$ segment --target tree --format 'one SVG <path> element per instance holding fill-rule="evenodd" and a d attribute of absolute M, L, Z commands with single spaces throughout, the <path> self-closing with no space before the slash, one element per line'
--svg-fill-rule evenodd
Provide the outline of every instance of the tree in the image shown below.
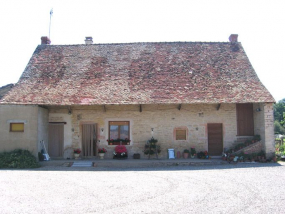
<path fill-rule="evenodd" d="M 285 128 L 283 126 L 282 127 L 278 121 L 274 121 L 274 132 L 277 134 L 283 134 L 281 135 L 285 134 Z"/>
<path fill-rule="evenodd" d="M 276 120 L 280 122 L 281 121 L 284 119 L 283 114 L 285 111 L 285 98 L 284 98 L 274 105 L 274 120 Z"/>
<path fill-rule="evenodd" d="M 285 134 L 285 98 L 284 98 L 274 105 L 274 132 L 278 134 Z"/>

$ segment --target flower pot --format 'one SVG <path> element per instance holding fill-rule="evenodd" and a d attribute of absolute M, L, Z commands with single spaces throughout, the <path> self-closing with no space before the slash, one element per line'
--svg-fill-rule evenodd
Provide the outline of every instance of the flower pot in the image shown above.
<path fill-rule="evenodd" d="M 177 156 L 176 154 L 177 159 L 180 159 L 181 158 L 181 154 L 180 151 L 177 151 Z"/>
<path fill-rule="evenodd" d="M 105 153 L 98 153 L 100 158 L 100 159 L 104 159 L 104 157 Z"/>
<path fill-rule="evenodd" d="M 136 159 L 140 159 L 140 154 L 139 153 L 135 153 L 134 155 L 133 153 L 133 158 Z"/>
<path fill-rule="evenodd" d="M 76 153 L 74 153 L 74 157 L 75 159 L 79 159 L 80 154 Z"/>
<path fill-rule="evenodd" d="M 189 157 L 189 153 L 183 153 L 184 160 L 185 159 L 187 159 Z"/>

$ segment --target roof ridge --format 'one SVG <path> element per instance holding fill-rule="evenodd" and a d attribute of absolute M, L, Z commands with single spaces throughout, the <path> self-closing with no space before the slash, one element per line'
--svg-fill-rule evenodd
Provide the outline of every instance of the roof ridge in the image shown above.
<path fill-rule="evenodd" d="M 138 42 L 114 43 L 102 43 L 84 44 L 57 44 L 43 45 L 44 46 L 87 46 L 104 45 L 128 45 L 151 44 L 183 44 L 187 43 L 191 44 L 193 43 L 202 44 L 200 43 L 209 44 L 231 44 L 230 42 L 226 42 L 208 41 L 166 41 L 164 42 Z M 41 46 L 43 46 L 42 45 L 38 45 Z M 240 43 L 239 41 L 238 43 Z"/>

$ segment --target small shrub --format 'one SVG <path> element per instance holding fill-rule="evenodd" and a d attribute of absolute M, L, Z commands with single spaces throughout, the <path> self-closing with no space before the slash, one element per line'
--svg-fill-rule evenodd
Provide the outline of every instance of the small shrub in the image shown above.
<path fill-rule="evenodd" d="M 197 153 L 197 157 L 200 159 L 208 159 L 209 157 L 208 152 L 206 151 L 202 152 L 204 151 L 199 152 Z"/>
<path fill-rule="evenodd" d="M 285 150 L 285 144 L 284 144 L 280 146 L 279 149 L 280 152 L 284 152 Z"/>
<path fill-rule="evenodd" d="M 188 149 L 184 149 L 184 153 L 188 153 L 189 155 L 190 151 Z"/>
<path fill-rule="evenodd" d="M 0 153 L 0 168 L 35 168 L 40 167 L 40 166 L 36 159 L 30 152 L 31 151 L 18 149 L 11 152 L 8 152 Z"/>

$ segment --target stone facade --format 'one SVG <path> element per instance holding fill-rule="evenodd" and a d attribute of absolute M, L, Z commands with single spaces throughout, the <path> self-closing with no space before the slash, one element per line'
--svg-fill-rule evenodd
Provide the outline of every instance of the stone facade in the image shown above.
<path fill-rule="evenodd" d="M 254 104 L 254 131 L 255 135 L 260 135 L 261 137 L 261 141 L 263 145 L 263 148 L 262 148 L 265 152 L 267 157 L 271 157 L 273 156 L 275 152 L 274 133 L 274 120 L 273 107 L 273 103 L 257 103 L 259 104 Z"/>
<path fill-rule="evenodd" d="M 264 124 L 265 128 L 264 135 L 265 135 L 264 140 L 264 144 L 265 152 L 267 157 L 271 157 L 274 155 L 275 151 L 274 132 L 274 120 L 273 107 L 273 103 L 268 103 L 264 105 Z"/>
<path fill-rule="evenodd" d="M 208 135 L 207 124 L 212 123 L 222 123 L 223 127 L 223 148 L 228 149 L 232 147 L 243 138 L 245 139 L 249 136 L 237 136 L 237 127 L 236 104 L 222 104 L 219 108 L 217 104 L 187 104 L 181 106 L 177 105 L 163 105 L 155 104 L 153 105 L 135 105 L 108 105 L 104 107 L 103 105 L 87 106 L 61 107 L 52 107 L 48 110 L 37 106 L 5 105 L 0 105 L 0 132 L 1 136 L 0 143 L 0 151 L 8 151 L 19 148 L 31 150 L 35 156 L 41 149 L 40 141 L 44 140 L 48 149 L 48 122 L 65 122 L 64 131 L 64 158 L 72 158 L 72 154 L 65 154 L 74 148 L 81 148 L 82 140 L 82 124 L 91 123 L 97 124 L 97 147 L 103 147 L 107 149 L 106 158 L 112 158 L 112 154 L 115 146 L 107 143 L 109 130 L 108 121 L 130 121 L 130 134 L 131 144 L 126 146 L 130 157 L 135 153 L 140 153 L 142 158 L 148 158 L 143 153 L 145 143 L 153 136 L 161 147 L 162 151 L 159 155 L 160 158 L 167 158 L 167 149 L 172 148 L 181 152 L 185 149 L 189 149 L 194 146 L 197 152 L 208 150 Z M 261 103 L 253 105 L 254 111 L 254 135 L 261 135 L 262 148 L 269 158 L 274 152 L 273 111 L 273 104 L 267 104 Z M 25 133 L 13 133 L 9 132 L 9 121 L 25 121 Z M 176 130 L 186 130 L 186 140 L 176 140 Z"/>
<path fill-rule="evenodd" d="M 98 142 L 98 146 L 106 148 L 108 151 L 106 155 L 110 159 L 114 150 L 115 145 L 107 145 L 108 133 L 108 121 L 130 121 L 130 135 L 131 143 L 127 147 L 130 156 L 134 153 L 140 153 L 142 157 L 147 157 L 143 153 L 145 143 L 153 136 L 158 142 L 162 149 L 160 156 L 162 158 L 167 158 L 167 149 L 172 148 L 181 152 L 185 149 L 190 149 L 190 147 L 195 147 L 197 151 L 201 151 L 208 150 L 207 123 L 223 123 L 223 147 L 227 148 L 231 147 L 236 139 L 237 128 L 236 119 L 236 104 L 222 104 L 218 111 L 217 104 L 183 105 L 179 111 L 177 105 L 143 105 L 141 113 L 138 105 L 113 105 L 107 106 L 104 111 L 103 106 L 77 107 L 72 108 L 72 139 L 66 141 L 72 141 L 72 148 L 81 148 L 81 138 L 82 136 L 81 125 L 88 122 L 97 124 Z M 187 136 L 186 140 L 175 140 L 175 130 L 183 128 L 187 130 Z M 54 109 L 50 111 L 50 115 L 56 116 L 56 111 L 59 115 L 64 113 L 67 114 L 66 108 L 61 111 Z M 102 127 L 104 131 L 102 132 Z"/>

